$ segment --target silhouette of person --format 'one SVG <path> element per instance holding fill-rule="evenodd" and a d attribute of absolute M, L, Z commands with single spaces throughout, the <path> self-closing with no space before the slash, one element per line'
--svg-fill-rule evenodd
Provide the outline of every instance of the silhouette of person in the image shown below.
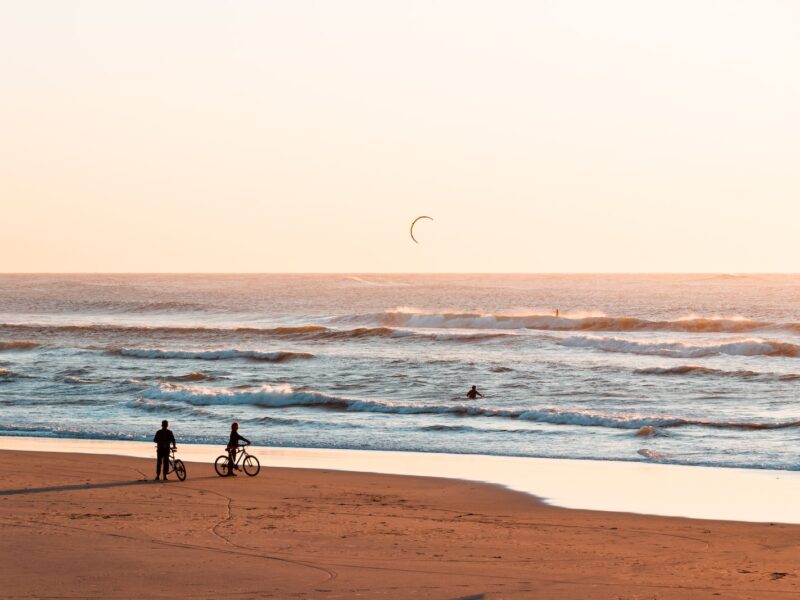
<path fill-rule="evenodd" d="M 161 429 L 156 432 L 153 440 L 157 447 L 157 467 L 155 480 L 160 480 L 159 476 L 163 469 L 163 479 L 168 480 L 167 475 L 169 468 L 169 461 L 170 449 L 176 448 L 176 442 L 173 433 L 168 428 L 168 420 L 163 420 L 161 424 Z"/>
<path fill-rule="evenodd" d="M 228 476 L 236 476 L 235 470 L 239 470 L 235 465 L 235 459 L 240 445 L 240 441 L 250 444 L 249 440 L 238 433 L 238 423 L 234 422 L 231 427 L 231 433 L 227 447 L 229 458 L 229 469 Z"/>
<path fill-rule="evenodd" d="M 485 397 L 479 392 L 478 392 L 475 385 L 473 385 L 471 389 L 467 392 L 466 397 L 472 400 L 473 400 L 477 398 L 478 397 Z"/>
<path fill-rule="evenodd" d="M 556 308 L 554 314 L 554 316 L 558 318 L 560 316 L 560 312 L 558 308 Z"/>

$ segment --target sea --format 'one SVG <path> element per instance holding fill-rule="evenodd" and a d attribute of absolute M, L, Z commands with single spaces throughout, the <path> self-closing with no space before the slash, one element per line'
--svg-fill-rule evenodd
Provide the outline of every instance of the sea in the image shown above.
<path fill-rule="evenodd" d="M 0 275 L 0 435 L 149 441 L 166 418 L 180 443 L 225 444 L 233 420 L 254 444 L 265 446 L 383 450 L 607 460 L 796 470 L 800 465 L 800 276 L 711 274 L 663 275 L 360 274 L 234 275 L 22 275 Z M 473 400 L 465 396 L 473 384 L 483 396 Z"/>

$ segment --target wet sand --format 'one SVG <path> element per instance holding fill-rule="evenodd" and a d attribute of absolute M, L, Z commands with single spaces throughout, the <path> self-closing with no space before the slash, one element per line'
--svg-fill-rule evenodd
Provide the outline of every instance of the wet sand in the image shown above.
<path fill-rule="evenodd" d="M 307 469 L 264 468 L 258 477 L 218 478 L 209 464 L 190 463 L 187 482 L 151 482 L 155 461 L 128 457 L 0 450 L 0 544 L 3 597 L 52 597 L 133 598 L 149 597 L 320 598 L 787 598 L 800 596 L 800 526 L 699 520 L 559 508 L 545 505 L 530 496 L 494 486 L 458 480 Z"/>
<path fill-rule="evenodd" d="M 258 446 L 254 449 L 265 466 L 375 473 L 457 479 L 494 484 L 513 490 L 530 494 L 551 505 L 567 508 L 732 521 L 800 523 L 800 472 L 759 469 L 744 469 L 633 462 L 498 456 L 484 455 L 275 447 Z M 0 450 L 26 450 L 102 454 L 151 458 L 155 449 L 150 442 L 134 441 L 0 436 Z M 185 461 L 212 463 L 223 450 L 223 445 L 180 444 L 180 457 Z"/>

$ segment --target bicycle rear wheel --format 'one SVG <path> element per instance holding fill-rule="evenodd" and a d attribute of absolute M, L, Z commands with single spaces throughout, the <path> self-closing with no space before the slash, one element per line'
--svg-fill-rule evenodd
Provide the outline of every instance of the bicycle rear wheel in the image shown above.
<path fill-rule="evenodd" d="M 253 456 L 249 455 L 244 458 L 243 464 L 243 468 L 245 472 L 249 476 L 254 476 L 258 474 L 260 470 L 260 464 L 257 458 Z"/>
<path fill-rule="evenodd" d="M 174 460 L 174 470 L 178 479 L 183 482 L 186 478 L 186 469 L 184 463 L 179 459 Z"/>
<path fill-rule="evenodd" d="M 229 472 L 229 458 L 225 455 L 221 455 L 216 459 L 215 464 L 215 470 L 219 476 L 227 476 Z"/>

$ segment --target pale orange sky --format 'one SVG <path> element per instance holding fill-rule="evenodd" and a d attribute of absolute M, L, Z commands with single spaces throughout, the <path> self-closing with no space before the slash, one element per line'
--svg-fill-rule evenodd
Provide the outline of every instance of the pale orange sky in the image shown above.
<path fill-rule="evenodd" d="M 388 2 L 50 1 L 27 0 L 0 4 L 0 271 L 421 272 L 705 272 L 800 271 L 796 242 L 800 225 L 800 3 L 789 1 L 672 1 Z M 420 213 L 436 218 L 420 225 L 418 246 L 408 238 L 408 223 Z"/>

